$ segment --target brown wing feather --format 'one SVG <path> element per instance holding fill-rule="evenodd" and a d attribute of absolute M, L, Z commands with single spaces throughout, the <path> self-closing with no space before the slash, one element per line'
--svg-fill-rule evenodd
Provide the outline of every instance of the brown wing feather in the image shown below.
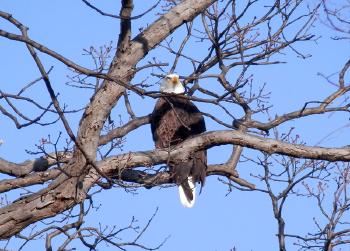
<path fill-rule="evenodd" d="M 203 116 L 195 105 L 189 100 L 178 97 L 166 97 L 158 99 L 152 114 L 151 125 L 152 133 L 156 148 L 167 148 L 178 144 L 191 137 L 204 132 L 206 130 Z M 189 187 L 187 183 L 187 177 L 192 176 L 195 182 L 200 182 L 203 187 L 206 175 L 207 163 L 207 156 L 206 151 L 200 151 L 193 154 L 192 158 L 185 162 L 175 163 L 170 160 L 169 167 L 170 171 L 173 175 L 173 179 L 178 185 L 182 184 L 185 189 Z"/>

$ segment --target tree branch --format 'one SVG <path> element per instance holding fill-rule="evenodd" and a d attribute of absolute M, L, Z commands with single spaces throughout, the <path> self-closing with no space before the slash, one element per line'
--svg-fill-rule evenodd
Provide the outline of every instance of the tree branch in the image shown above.
<path fill-rule="evenodd" d="M 99 145 L 103 145 L 106 144 L 112 140 L 118 138 L 120 138 L 126 135 L 131 131 L 136 129 L 141 126 L 149 123 L 150 121 L 150 116 L 152 115 L 145 115 L 147 116 L 140 117 L 133 119 L 121 127 L 115 129 L 109 132 L 105 135 L 102 135 L 99 140 Z"/>

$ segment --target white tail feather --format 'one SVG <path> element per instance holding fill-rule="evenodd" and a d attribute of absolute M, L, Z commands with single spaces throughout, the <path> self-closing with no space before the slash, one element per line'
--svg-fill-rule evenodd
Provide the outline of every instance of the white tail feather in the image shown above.
<path fill-rule="evenodd" d="M 179 194 L 181 203 L 184 207 L 188 208 L 192 208 L 195 202 L 196 191 L 195 187 L 195 183 L 194 183 L 191 175 L 189 178 L 188 176 L 188 182 L 190 187 L 192 191 L 193 196 L 193 200 L 192 201 L 188 200 L 188 199 L 185 194 L 183 187 L 180 184 L 179 187 Z"/>

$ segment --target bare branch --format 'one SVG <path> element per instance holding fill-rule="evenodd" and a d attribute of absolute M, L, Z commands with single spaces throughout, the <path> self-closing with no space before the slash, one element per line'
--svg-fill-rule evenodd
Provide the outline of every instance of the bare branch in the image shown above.
<path fill-rule="evenodd" d="M 153 5 L 148 9 L 142 13 L 138 15 L 132 17 L 130 16 L 126 16 L 122 15 L 122 13 L 118 16 L 119 15 L 110 14 L 105 12 L 93 5 L 89 2 L 86 0 L 82 0 L 85 4 L 100 14 L 104 16 L 106 16 L 118 19 L 128 19 L 132 20 L 141 18 L 142 17 L 150 12 L 157 7 L 161 0 L 159 0 Z"/>

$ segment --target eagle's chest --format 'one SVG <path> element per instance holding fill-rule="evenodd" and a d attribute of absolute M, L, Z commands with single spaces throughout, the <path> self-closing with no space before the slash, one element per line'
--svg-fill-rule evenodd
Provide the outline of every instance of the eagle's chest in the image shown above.
<path fill-rule="evenodd" d="M 205 125 L 203 116 L 195 105 L 188 100 L 175 97 L 168 97 L 166 98 L 160 98 L 156 104 L 155 108 L 152 114 L 151 127 L 154 140 L 157 148 L 167 148 L 176 145 L 193 136 L 205 131 Z"/>
<path fill-rule="evenodd" d="M 191 129 L 190 125 L 188 120 L 177 113 L 176 109 L 171 109 L 165 114 L 161 117 L 159 125 L 156 132 L 160 140 L 161 145 L 157 147 L 165 148 L 176 145 L 182 142 L 187 139 Z"/>

